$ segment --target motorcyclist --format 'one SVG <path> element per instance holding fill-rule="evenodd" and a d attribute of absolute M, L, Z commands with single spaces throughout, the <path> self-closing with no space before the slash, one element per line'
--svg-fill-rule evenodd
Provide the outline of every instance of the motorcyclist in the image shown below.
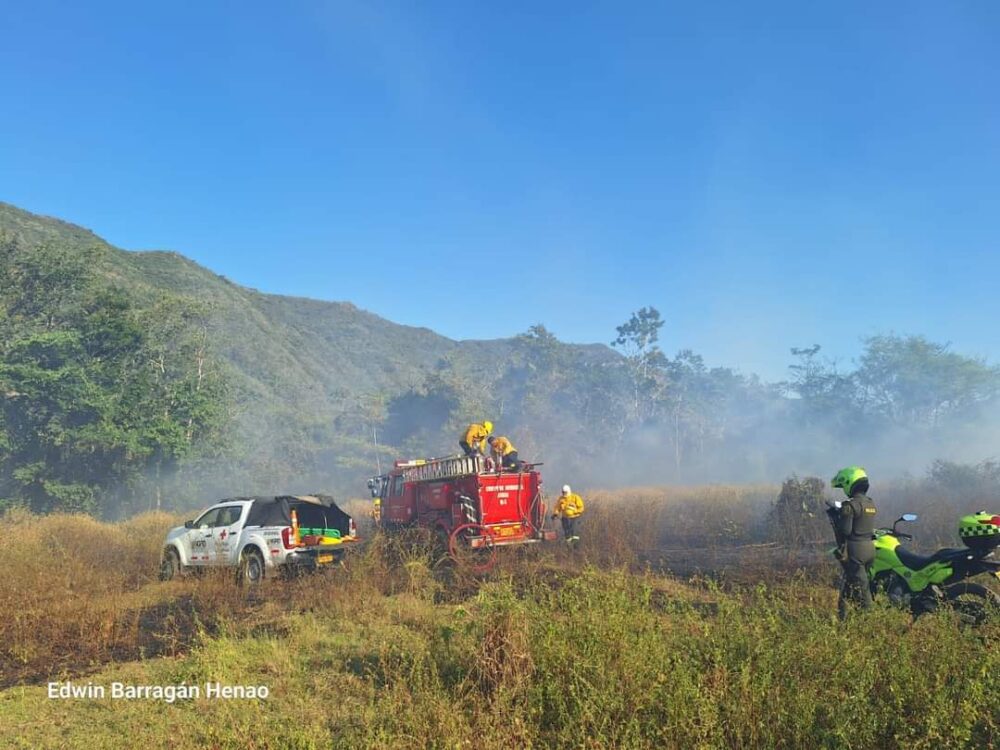
<path fill-rule="evenodd" d="M 838 547 L 837 555 L 844 568 L 844 576 L 838 604 L 838 615 L 842 620 L 847 616 L 847 601 L 854 601 L 864 609 L 870 609 L 872 605 L 868 571 L 875 557 L 874 537 L 875 521 L 877 510 L 873 502 L 866 494 L 869 489 L 869 479 L 864 469 L 856 465 L 842 469 L 831 480 L 831 487 L 843 489 L 848 499 L 830 510 Z"/>

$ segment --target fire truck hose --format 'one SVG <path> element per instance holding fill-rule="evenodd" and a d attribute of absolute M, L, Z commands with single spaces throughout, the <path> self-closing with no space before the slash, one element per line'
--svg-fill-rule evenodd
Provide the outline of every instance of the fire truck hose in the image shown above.
<path fill-rule="evenodd" d="M 529 527 L 533 534 L 538 535 L 542 533 L 542 529 L 535 526 L 532 520 L 534 512 L 540 501 L 540 491 L 536 490 L 536 494 L 529 505 L 527 518 L 522 511 L 521 517 L 521 521 Z M 518 474 L 518 498 L 520 498 L 522 485 L 522 475 L 520 471 Z M 544 504 L 542 504 L 541 517 L 544 526 Z M 518 500 L 518 506 L 520 509 L 520 500 Z"/>
<path fill-rule="evenodd" d="M 545 520 L 545 506 L 541 499 L 541 494 L 539 490 L 534 497 L 528 509 L 528 518 L 521 518 L 535 534 L 541 534 L 543 529 Z M 540 506 L 540 516 L 543 527 L 538 527 L 533 523 L 532 518 L 535 514 L 535 509 Z"/>
<path fill-rule="evenodd" d="M 484 541 L 483 547 L 489 552 L 488 557 L 482 564 L 468 566 L 474 573 L 483 573 L 492 569 L 496 562 L 497 552 L 491 536 L 488 531 L 483 525 L 476 523 L 466 523 L 458 526 L 449 534 L 448 545 L 449 554 L 453 560 L 459 561 L 458 546 L 459 535 L 465 532 L 478 533 Z"/>

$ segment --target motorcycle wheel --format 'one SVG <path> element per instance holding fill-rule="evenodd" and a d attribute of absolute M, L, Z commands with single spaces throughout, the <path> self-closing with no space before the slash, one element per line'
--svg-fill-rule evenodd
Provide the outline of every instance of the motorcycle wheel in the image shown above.
<path fill-rule="evenodd" d="M 981 624 L 991 617 L 996 617 L 1000 609 L 1000 597 L 994 592 L 979 584 L 962 582 L 949 586 L 945 589 L 946 603 L 958 616 L 962 624 L 977 626 Z"/>
<path fill-rule="evenodd" d="M 883 571 L 876 575 L 872 582 L 872 593 L 875 597 L 883 592 L 893 606 L 906 609 L 910 606 L 911 593 L 907 584 L 898 574 L 890 571 Z"/>

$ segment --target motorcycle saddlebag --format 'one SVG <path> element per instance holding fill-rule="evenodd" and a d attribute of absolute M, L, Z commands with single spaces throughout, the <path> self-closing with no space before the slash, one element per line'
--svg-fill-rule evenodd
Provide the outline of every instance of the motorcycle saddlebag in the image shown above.
<path fill-rule="evenodd" d="M 1000 546 L 1000 515 L 982 511 L 978 513 L 964 516 L 960 519 L 958 533 L 963 543 L 969 548 L 980 552 Z"/>

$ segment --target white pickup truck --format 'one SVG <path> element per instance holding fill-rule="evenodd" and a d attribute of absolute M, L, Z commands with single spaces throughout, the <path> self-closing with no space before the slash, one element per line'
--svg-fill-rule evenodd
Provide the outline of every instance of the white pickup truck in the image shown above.
<path fill-rule="evenodd" d="M 160 575 L 161 580 L 169 580 L 188 571 L 210 567 L 227 567 L 239 570 L 239 580 L 254 583 L 261 581 L 269 571 L 280 570 L 312 569 L 339 561 L 346 547 L 357 540 L 355 521 L 334 503 L 333 498 L 323 495 L 234 498 L 220 501 L 203 512 L 197 518 L 169 531 L 164 542 Z"/>

